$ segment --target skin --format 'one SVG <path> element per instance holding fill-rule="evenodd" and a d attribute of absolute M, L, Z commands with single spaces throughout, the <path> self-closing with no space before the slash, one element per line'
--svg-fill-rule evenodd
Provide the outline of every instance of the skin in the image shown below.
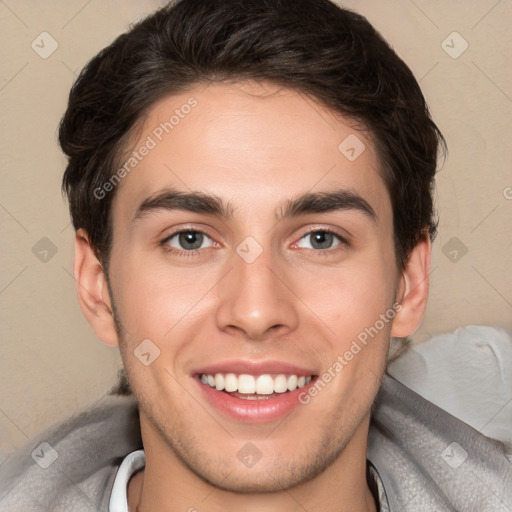
<path fill-rule="evenodd" d="M 131 385 L 140 404 L 141 428 L 147 460 L 146 468 L 129 482 L 130 511 L 173 511 L 194 509 L 213 511 L 374 511 L 376 507 L 366 482 L 366 449 L 371 407 L 385 369 L 390 336 L 408 336 L 419 326 L 427 299 L 430 246 L 427 240 L 414 247 L 403 272 L 395 266 L 391 201 L 381 176 L 379 159 L 369 135 L 354 129 L 349 121 L 302 94 L 267 83 L 249 83 L 200 85 L 185 93 L 161 99 L 148 113 L 133 149 L 139 148 L 156 127 L 192 96 L 198 104 L 118 185 L 113 205 L 113 245 L 110 263 L 110 286 L 83 230 L 77 232 L 74 268 L 82 310 L 100 339 L 109 345 L 119 345 Z M 400 312 L 306 405 L 296 408 L 283 420 L 257 424 L 236 421 L 221 414 L 206 401 L 190 373 L 201 366 L 233 359 L 256 361 L 274 359 L 325 372 L 366 327 L 372 326 L 396 302 L 401 304 Z M 311 192 L 327 192 L 347 190 L 363 198 L 375 212 L 375 219 L 355 208 L 317 213 L 312 212 L 276 219 L 290 200 Z M 167 189 L 208 194 L 223 200 L 231 216 L 163 208 L 153 209 L 133 220 L 141 203 Z M 205 244 L 194 253 L 180 247 L 178 237 L 168 238 L 182 228 L 206 232 Z M 367 148 L 351 163 L 337 148 L 349 134 L 355 134 Z M 159 357 L 146 367 L 133 354 L 143 339 L 150 339 L 160 350 Z M 237 246 L 250 235 L 263 250 L 250 265 L 236 253 Z M 240 462 L 236 453 L 249 441 L 261 451 L 261 459 L 250 469 Z M 328 230 L 336 233 L 331 247 L 314 247 L 310 233 Z"/>

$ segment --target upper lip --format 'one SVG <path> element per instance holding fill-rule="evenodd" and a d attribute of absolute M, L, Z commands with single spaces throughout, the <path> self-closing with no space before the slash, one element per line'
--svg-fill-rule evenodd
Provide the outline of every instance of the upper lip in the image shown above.
<path fill-rule="evenodd" d="M 227 374 L 227 373 L 255 375 L 270 374 L 279 374 L 305 376 L 310 376 L 318 374 L 315 370 L 310 368 L 276 360 L 258 361 L 258 362 L 246 360 L 230 360 L 216 363 L 201 367 L 191 372 L 196 375 L 206 374 L 213 375 L 217 373 Z"/>

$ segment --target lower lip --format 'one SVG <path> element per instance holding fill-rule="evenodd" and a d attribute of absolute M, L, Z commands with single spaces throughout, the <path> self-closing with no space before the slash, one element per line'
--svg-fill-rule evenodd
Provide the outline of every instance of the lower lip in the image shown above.
<path fill-rule="evenodd" d="M 195 378 L 204 395 L 209 403 L 226 416 L 237 421 L 252 423 L 261 423 L 270 422 L 284 418 L 288 415 L 296 408 L 302 405 L 299 401 L 299 395 L 307 391 L 310 386 L 315 382 L 314 377 L 309 384 L 295 390 L 286 392 L 279 395 L 266 398 L 251 400 L 238 398 L 222 391 L 218 391 L 210 386 L 202 383 L 199 378 Z"/>

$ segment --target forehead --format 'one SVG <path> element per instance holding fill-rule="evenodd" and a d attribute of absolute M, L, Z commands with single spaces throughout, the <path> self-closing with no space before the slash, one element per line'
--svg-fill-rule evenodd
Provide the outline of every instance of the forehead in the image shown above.
<path fill-rule="evenodd" d="M 310 192 L 325 192 L 342 188 L 358 193 L 370 202 L 379 216 L 390 212 L 390 201 L 379 168 L 379 161 L 373 144 L 366 133 L 355 128 L 353 123 L 323 106 L 304 94 L 268 83 L 246 83 L 229 84 L 219 83 L 194 87 L 186 92 L 166 97 L 154 104 L 145 117 L 143 125 L 137 132 L 138 139 L 127 151 L 124 162 L 125 176 L 119 183 L 114 204 L 114 217 L 130 217 L 142 201 L 167 188 L 208 193 L 224 199 L 234 207 L 233 211 L 257 209 L 264 212 L 275 208 L 287 198 Z"/>

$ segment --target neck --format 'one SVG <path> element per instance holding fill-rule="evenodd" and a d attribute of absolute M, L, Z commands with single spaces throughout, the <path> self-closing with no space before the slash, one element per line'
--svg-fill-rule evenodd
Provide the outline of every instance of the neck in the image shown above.
<path fill-rule="evenodd" d="M 128 489 L 129 512 L 166 512 L 189 511 L 233 512 L 241 510 L 252 512 L 264 510 L 268 512 L 312 512 L 316 511 L 329 512 L 376 512 L 376 506 L 366 480 L 366 451 L 369 420 L 369 414 L 361 423 L 353 436 L 342 451 L 326 469 L 311 480 L 283 490 L 264 493 L 246 493 L 229 491 L 229 484 L 223 488 L 213 485 L 199 476 L 184 464 L 158 435 L 153 436 L 152 428 L 141 420 L 142 431 L 146 455 L 146 469 L 131 478 Z"/>

